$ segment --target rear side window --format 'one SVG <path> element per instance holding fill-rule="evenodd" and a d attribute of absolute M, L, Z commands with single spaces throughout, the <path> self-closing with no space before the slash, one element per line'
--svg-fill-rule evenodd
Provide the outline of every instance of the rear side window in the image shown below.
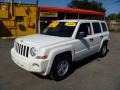
<path fill-rule="evenodd" d="M 100 33 L 101 33 L 101 28 L 99 23 L 95 22 L 93 24 L 92 22 L 93 29 L 95 34 Z"/>
<path fill-rule="evenodd" d="M 104 32 L 108 31 L 107 30 L 107 28 L 105 23 L 101 23 L 103 31 Z"/>

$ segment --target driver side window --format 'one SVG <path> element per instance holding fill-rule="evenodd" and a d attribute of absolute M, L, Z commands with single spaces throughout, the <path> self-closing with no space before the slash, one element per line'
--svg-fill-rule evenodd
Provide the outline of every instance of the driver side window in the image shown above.
<path fill-rule="evenodd" d="M 84 23 L 80 24 L 80 26 L 78 30 L 77 37 L 78 38 L 82 37 L 86 37 L 87 35 L 91 35 L 92 33 L 91 32 L 91 28 L 90 23 Z M 83 35 L 82 36 L 82 34 L 83 34 Z"/>

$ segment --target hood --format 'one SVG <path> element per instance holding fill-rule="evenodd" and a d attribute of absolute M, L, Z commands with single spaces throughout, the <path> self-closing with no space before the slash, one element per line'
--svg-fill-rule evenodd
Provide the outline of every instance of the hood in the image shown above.
<path fill-rule="evenodd" d="M 52 45 L 60 43 L 65 42 L 69 40 L 70 40 L 70 38 L 62 37 L 53 36 L 40 34 L 35 34 L 37 35 L 31 35 L 22 37 L 17 39 L 16 41 L 22 41 L 23 43 L 27 43 L 28 44 L 38 46 L 39 45 L 40 47 L 49 46 L 47 45 Z"/>

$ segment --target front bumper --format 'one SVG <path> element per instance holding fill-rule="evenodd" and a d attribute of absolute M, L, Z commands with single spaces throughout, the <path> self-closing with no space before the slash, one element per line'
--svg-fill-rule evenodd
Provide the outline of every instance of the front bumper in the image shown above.
<path fill-rule="evenodd" d="M 12 48 L 11 51 L 11 55 L 12 59 L 14 62 L 15 63 L 22 68 L 28 71 L 32 72 L 41 73 L 41 75 L 45 75 L 44 74 L 46 71 L 48 64 L 48 60 L 42 61 L 44 60 L 36 59 L 27 58 L 23 56 L 22 56 L 17 53 L 16 52 L 14 48 Z"/>

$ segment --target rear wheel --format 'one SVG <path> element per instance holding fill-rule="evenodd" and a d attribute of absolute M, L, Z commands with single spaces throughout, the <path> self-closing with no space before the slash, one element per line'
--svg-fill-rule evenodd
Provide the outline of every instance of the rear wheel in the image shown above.
<path fill-rule="evenodd" d="M 102 57 L 106 56 L 107 52 L 108 52 L 107 43 L 107 42 L 103 44 L 99 53 L 99 56 Z"/>
<path fill-rule="evenodd" d="M 53 79 L 58 81 L 63 79 L 69 74 L 71 66 L 70 60 L 68 56 L 60 55 L 61 56 L 57 56 L 54 61 L 53 64 L 50 74 L 50 77 Z"/>

